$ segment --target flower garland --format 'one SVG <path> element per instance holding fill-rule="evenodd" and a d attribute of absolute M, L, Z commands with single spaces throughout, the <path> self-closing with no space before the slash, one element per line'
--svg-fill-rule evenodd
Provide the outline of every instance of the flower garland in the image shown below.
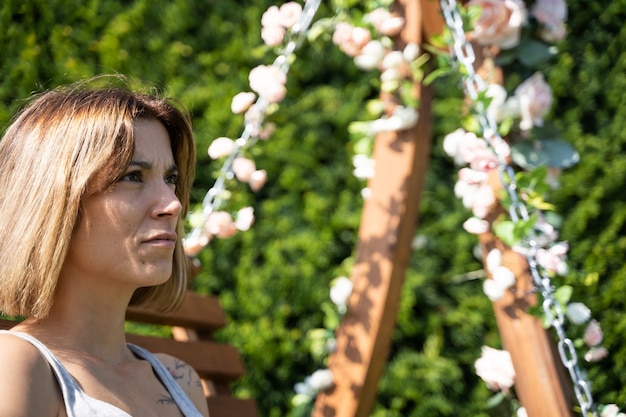
<path fill-rule="evenodd" d="M 498 155 L 508 157 L 520 170 L 514 175 L 525 204 L 533 211 L 527 222 L 500 218 L 491 225 L 493 232 L 514 250 L 526 256 L 527 249 L 517 243 L 531 234 L 538 246 L 536 259 L 545 274 L 551 278 L 565 276 L 569 271 L 567 263 L 568 242 L 558 241 L 557 215 L 548 212 L 554 208 L 543 197 L 552 189 L 558 187 L 558 175 L 560 171 L 577 163 L 579 159 L 577 152 L 567 143 L 560 139 L 555 139 L 555 129 L 545 120 L 553 104 L 552 91 L 540 70 L 557 52 L 554 45 L 566 37 L 567 6 L 563 0 L 537 0 L 529 7 L 523 0 L 469 0 L 465 10 L 473 24 L 467 37 L 485 48 L 486 55 L 496 51 L 493 65 L 502 68 L 510 75 L 517 72 L 530 75 L 508 94 L 506 87 L 496 83 L 489 84 L 480 105 L 499 125 L 500 134 L 508 140 L 489 145 L 485 139 L 478 136 L 479 129 L 474 120 L 466 119 L 466 126 L 446 135 L 443 144 L 444 150 L 460 168 L 454 190 L 456 195 L 473 215 L 462 226 L 470 234 L 482 234 L 491 228 L 485 219 L 499 199 L 489 181 L 490 172 L 499 166 Z M 599 361 L 609 353 L 602 345 L 603 333 L 598 322 L 592 318 L 589 308 L 581 302 L 570 302 L 573 289 L 569 286 L 562 286 L 554 294 L 562 305 L 566 305 L 566 316 L 578 336 L 573 343 L 577 348 L 586 350 L 583 356 L 587 362 Z M 481 357 L 475 362 L 476 372 L 497 395 L 489 402 L 492 407 L 510 394 L 515 374 L 508 352 L 484 346 Z M 495 248 L 485 256 L 485 268 L 491 277 L 483 282 L 484 292 L 491 301 L 498 301 L 515 283 L 515 274 L 501 263 L 501 253 Z M 615 404 L 598 406 L 602 417 L 625 416 Z M 526 416 L 526 411 L 514 400 L 514 411 L 518 417 Z M 509 210 L 511 201 L 499 201 Z"/>
<path fill-rule="evenodd" d="M 259 139 L 268 140 L 275 128 L 273 124 L 265 122 L 266 116 L 276 111 L 286 94 L 286 79 L 295 52 L 309 29 L 314 16 L 320 4 L 321 0 L 307 0 L 304 7 L 296 2 L 287 2 L 280 7 L 272 6 L 262 16 L 262 37 L 266 45 L 272 47 L 283 45 L 277 57 L 271 65 L 259 65 L 251 70 L 248 77 L 251 91 L 240 92 L 233 97 L 230 108 L 234 114 L 244 114 L 244 129 L 240 138 L 234 140 L 227 137 L 216 138 L 209 146 L 208 154 L 211 159 L 223 159 L 224 163 L 213 186 L 207 193 L 202 203 L 202 208 L 191 212 L 188 219 L 192 230 L 184 239 L 185 252 L 190 256 L 195 256 L 214 238 L 228 238 L 240 231 L 247 231 L 254 222 L 254 212 L 252 207 L 241 208 L 234 215 L 222 208 L 231 196 L 226 187 L 226 181 L 233 179 L 249 184 L 252 191 L 257 191 L 263 187 L 267 180 L 266 170 L 257 169 L 255 162 L 245 154 Z"/>

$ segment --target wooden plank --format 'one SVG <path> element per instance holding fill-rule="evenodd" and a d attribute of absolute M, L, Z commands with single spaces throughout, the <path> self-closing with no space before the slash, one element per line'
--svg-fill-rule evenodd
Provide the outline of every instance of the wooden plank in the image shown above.
<path fill-rule="evenodd" d="M 139 345 L 152 352 L 157 353 L 161 352 L 169 354 L 178 358 L 187 363 L 197 371 L 201 378 L 218 381 L 231 382 L 237 380 L 245 374 L 245 370 L 240 356 L 236 349 L 231 346 L 210 341 L 180 342 L 172 339 L 128 334 L 127 337 L 128 342 Z"/>
<path fill-rule="evenodd" d="M 348 311 L 337 331 L 337 350 L 329 359 L 329 366 L 334 376 L 335 386 L 332 390 L 318 394 L 312 416 L 317 417 L 364 417 L 369 416 L 375 402 L 379 379 L 384 368 L 395 324 L 400 295 L 411 253 L 411 246 L 417 221 L 421 192 L 424 185 L 431 147 L 431 115 L 430 111 L 431 93 L 429 89 L 416 84 L 414 95 L 420 99 L 419 122 L 416 127 L 401 132 L 381 134 L 376 139 L 374 154 L 376 165 L 376 174 L 369 184 L 372 194 L 364 205 L 359 233 L 358 254 L 351 276 L 354 286 L 348 305 Z M 421 2 L 417 0 L 405 0 L 397 2 L 404 11 L 407 24 L 401 36 L 400 45 L 410 42 L 421 43 L 422 17 Z"/>
<path fill-rule="evenodd" d="M 226 316 L 220 305 L 218 298 L 214 296 L 204 296 L 193 292 L 189 290 L 186 294 L 183 302 L 180 308 L 173 312 L 167 314 L 154 311 L 155 310 L 139 307 L 129 307 L 126 316 L 127 320 L 146 323 L 185 327 L 205 331 L 213 331 L 224 327 L 227 323 Z"/>
<path fill-rule="evenodd" d="M 208 397 L 207 401 L 211 417 L 258 417 L 259 413 L 255 401 L 251 399 L 243 399 L 227 396 L 218 396 L 214 397 Z"/>
<path fill-rule="evenodd" d="M 0 330 L 7 330 L 11 328 L 17 324 L 17 321 L 6 319 L 0 319 Z"/>

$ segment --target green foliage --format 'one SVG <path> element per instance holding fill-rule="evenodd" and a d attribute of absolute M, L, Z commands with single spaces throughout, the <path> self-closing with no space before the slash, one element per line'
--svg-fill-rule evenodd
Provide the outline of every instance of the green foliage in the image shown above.
<path fill-rule="evenodd" d="M 199 292 L 218 294 L 230 323 L 217 337 L 241 351 L 248 374 L 233 386 L 235 395 L 255 398 L 264 417 L 288 415 L 294 385 L 315 370 L 307 332 L 323 327 L 327 316 L 320 306 L 328 302 L 328 285 L 336 276 L 348 274 L 356 241 L 362 203 L 359 191 L 363 185 L 352 176 L 352 149 L 347 126 L 364 114 L 366 101 L 377 97 L 368 77 L 330 43 L 327 35 L 319 35 L 313 43 L 303 45 L 288 77 L 288 97 L 270 118 L 278 127 L 274 136 L 251 149 L 258 167 L 268 170 L 268 185 L 255 195 L 240 184 L 230 184 L 233 205 L 254 205 L 257 221 L 251 230 L 225 240 L 215 240 L 199 255 L 203 267 L 193 287 Z M 238 137 L 244 120 L 230 111 L 230 100 L 235 93 L 248 90 L 247 76 L 251 67 L 272 62 L 273 50 L 260 45 L 260 17 L 271 1 L 232 2 L 181 0 L 4 0 L 0 6 L 0 123 L 4 126 L 30 93 L 97 74 L 122 73 L 144 81 L 181 100 L 192 112 L 198 145 L 198 173 L 193 198 L 198 205 L 220 165 L 205 154 L 210 141 L 219 136 Z M 555 93 L 554 121 L 562 136 L 581 156 L 580 163 L 562 173 L 562 187 L 553 192 L 551 200 L 564 220 L 561 238 L 570 242 L 571 274 L 557 283 L 573 287 L 571 299 L 585 302 L 602 325 L 609 357 L 588 369 L 597 401 L 626 404 L 626 373 L 626 349 L 620 337 L 626 327 L 625 307 L 626 293 L 626 200 L 623 188 L 626 181 L 626 100 L 626 58 L 622 52 L 626 39 L 624 2 L 570 0 L 569 37 L 562 45 L 557 64 L 546 76 Z M 482 293 L 481 262 L 473 255 L 476 239 L 461 229 L 467 213 L 452 191 L 457 171 L 441 148 L 442 137 L 462 125 L 462 95 L 457 76 L 446 69 L 434 80 L 426 75 L 435 92 L 433 149 L 421 202 L 418 233 L 425 243 L 413 253 L 405 282 L 391 349 L 373 416 L 480 416 L 497 415 L 485 407 L 492 394 L 474 373 L 473 364 L 483 344 L 498 347 L 500 343 L 490 302 Z M 332 16 L 324 4 L 319 17 Z M 342 1 L 344 7 L 356 6 L 356 1 Z"/>

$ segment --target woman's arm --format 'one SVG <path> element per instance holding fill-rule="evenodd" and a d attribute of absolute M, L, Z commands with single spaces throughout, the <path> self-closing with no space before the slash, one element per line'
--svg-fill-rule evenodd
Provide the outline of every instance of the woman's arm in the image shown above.
<path fill-rule="evenodd" d="M 207 402 L 199 376 L 195 370 L 188 364 L 170 355 L 160 353 L 155 355 L 167 368 L 183 390 L 198 410 L 203 416 L 208 417 L 209 414 Z"/>
<path fill-rule="evenodd" d="M 63 401 L 58 384 L 49 365 L 36 348 L 26 341 L 9 334 L 0 334 L 0 399 L 0 416 L 7 417 L 58 417 L 63 407 Z"/>

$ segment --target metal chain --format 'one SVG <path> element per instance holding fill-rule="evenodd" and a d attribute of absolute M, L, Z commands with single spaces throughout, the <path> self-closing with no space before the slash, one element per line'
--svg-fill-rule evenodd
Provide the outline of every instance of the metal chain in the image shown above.
<path fill-rule="evenodd" d="M 504 141 L 499 133 L 497 124 L 482 102 L 478 100 L 479 94 L 485 92 L 487 87 L 483 79 L 476 72 L 474 68 L 475 56 L 473 48 L 466 36 L 463 25 L 463 20 L 455 0 L 440 0 L 441 8 L 447 27 L 453 36 L 453 43 L 450 48 L 454 58 L 463 73 L 465 91 L 475 106 L 476 117 L 481 127 L 485 139 L 498 158 L 499 164 L 499 177 L 511 201 L 509 213 L 511 219 L 514 223 L 529 220 L 529 211 L 520 197 L 513 168 L 507 163 L 506 156 L 497 150 L 502 149 L 499 145 Z M 555 330 L 558 340 L 557 346 L 561 361 L 568 371 L 572 381 L 575 395 L 583 416 L 598 416 L 591 392 L 590 385 L 585 379 L 578 365 L 578 357 L 572 340 L 567 337 L 564 327 L 564 313 L 562 307 L 555 297 L 554 288 L 549 278 L 540 270 L 537 259 L 538 245 L 534 237 L 529 237 L 525 242 L 527 246 L 527 258 L 532 278 L 536 291 L 540 292 L 543 298 L 542 306 L 547 320 Z"/>

